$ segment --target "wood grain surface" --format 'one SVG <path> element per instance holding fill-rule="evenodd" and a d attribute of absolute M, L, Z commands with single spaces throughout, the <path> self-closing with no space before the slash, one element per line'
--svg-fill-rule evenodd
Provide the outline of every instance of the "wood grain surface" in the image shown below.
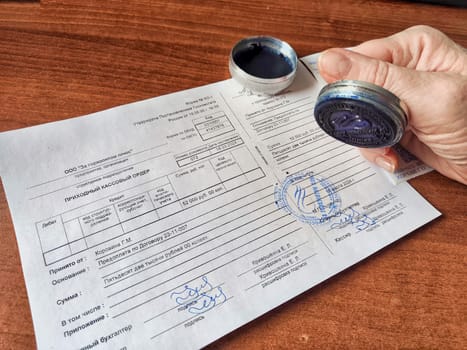
<path fill-rule="evenodd" d="M 467 46 L 467 9 L 403 1 L 311 0 L 268 1 L 234 0 L 229 1 L 79 0 L 46 0 L 38 1 L 0 1 L 0 132 L 64 119 L 229 78 L 228 57 L 231 46 L 242 37 L 260 34 L 276 36 L 290 43 L 301 57 L 331 47 L 348 47 L 368 39 L 385 36 L 416 24 L 427 24 L 439 28 L 463 46 Z M 466 247 L 467 243 L 467 187 L 433 172 L 410 182 L 417 190 L 442 212 L 443 216 L 360 263 L 210 345 L 208 349 L 402 349 L 467 349 Z M 0 349 L 35 349 L 34 333 L 14 230 L 4 192 L 0 189 Z"/>

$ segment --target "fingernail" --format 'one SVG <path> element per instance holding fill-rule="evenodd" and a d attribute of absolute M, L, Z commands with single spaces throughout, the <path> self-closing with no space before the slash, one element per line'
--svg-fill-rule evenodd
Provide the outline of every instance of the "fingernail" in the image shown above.
<path fill-rule="evenodd" d="M 334 50 L 325 51 L 320 57 L 318 66 L 321 74 L 327 75 L 337 80 L 345 78 L 349 72 L 351 68 L 351 62 L 349 58 L 344 54 L 338 51 Z"/>
<path fill-rule="evenodd" d="M 388 158 L 379 156 L 375 158 L 375 164 L 379 166 L 381 168 L 389 172 L 394 173 L 395 169 L 395 164 L 389 159 Z"/>
<path fill-rule="evenodd" d="M 368 154 L 371 154 L 375 156 L 380 155 L 386 155 L 390 152 L 391 148 L 389 147 L 384 147 L 382 148 L 359 148 L 360 152 Z"/>

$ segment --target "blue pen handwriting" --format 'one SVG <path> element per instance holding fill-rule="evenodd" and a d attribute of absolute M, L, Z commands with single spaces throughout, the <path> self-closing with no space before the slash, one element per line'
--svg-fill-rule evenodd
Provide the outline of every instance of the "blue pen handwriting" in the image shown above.
<path fill-rule="evenodd" d="M 371 226 L 376 224 L 376 220 L 373 219 L 366 215 L 359 212 L 356 209 L 349 207 L 338 212 L 335 216 L 334 223 L 331 224 L 330 229 L 340 229 L 348 225 L 352 225 L 354 227 L 359 231 L 365 230 Z"/>
<path fill-rule="evenodd" d="M 170 294 L 170 298 L 174 300 L 179 305 L 186 306 L 188 312 L 195 314 L 201 314 L 226 301 L 228 299 L 220 286 L 213 287 L 206 276 L 202 276 L 198 284 L 196 284 L 196 280 L 192 285 L 186 285 L 179 290 L 174 291 Z"/>

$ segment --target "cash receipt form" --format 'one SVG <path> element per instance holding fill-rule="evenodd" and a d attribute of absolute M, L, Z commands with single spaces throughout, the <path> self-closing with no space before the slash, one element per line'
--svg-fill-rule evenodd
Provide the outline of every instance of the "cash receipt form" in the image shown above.
<path fill-rule="evenodd" d="M 313 110 L 316 97 L 323 83 L 314 69 L 312 56 L 300 61 L 296 80 L 286 93 L 275 96 L 254 95 L 230 80 L 118 107 L 86 116 L 0 134 L 0 172 L 14 223 L 32 314 L 38 349 L 194 349 L 204 346 L 361 260 L 438 216 L 438 212 L 406 183 L 394 186 L 380 172 L 361 157 L 358 151 L 327 136 L 314 121 Z"/>

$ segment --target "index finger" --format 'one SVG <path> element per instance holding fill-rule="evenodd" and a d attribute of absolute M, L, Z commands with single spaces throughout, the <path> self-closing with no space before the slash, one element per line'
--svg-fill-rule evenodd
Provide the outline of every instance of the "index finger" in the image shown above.
<path fill-rule="evenodd" d="M 441 32 L 431 27 L 423 25 L 418 25 L 407 29 L 388 37 L 379 39 L 371 40 L 354 47 L 352 50 L 361 54 L 397 65 L 422 71 L 447 71 L 463 73 L 465 63 L 466 59 L 464 50 Z"/>

